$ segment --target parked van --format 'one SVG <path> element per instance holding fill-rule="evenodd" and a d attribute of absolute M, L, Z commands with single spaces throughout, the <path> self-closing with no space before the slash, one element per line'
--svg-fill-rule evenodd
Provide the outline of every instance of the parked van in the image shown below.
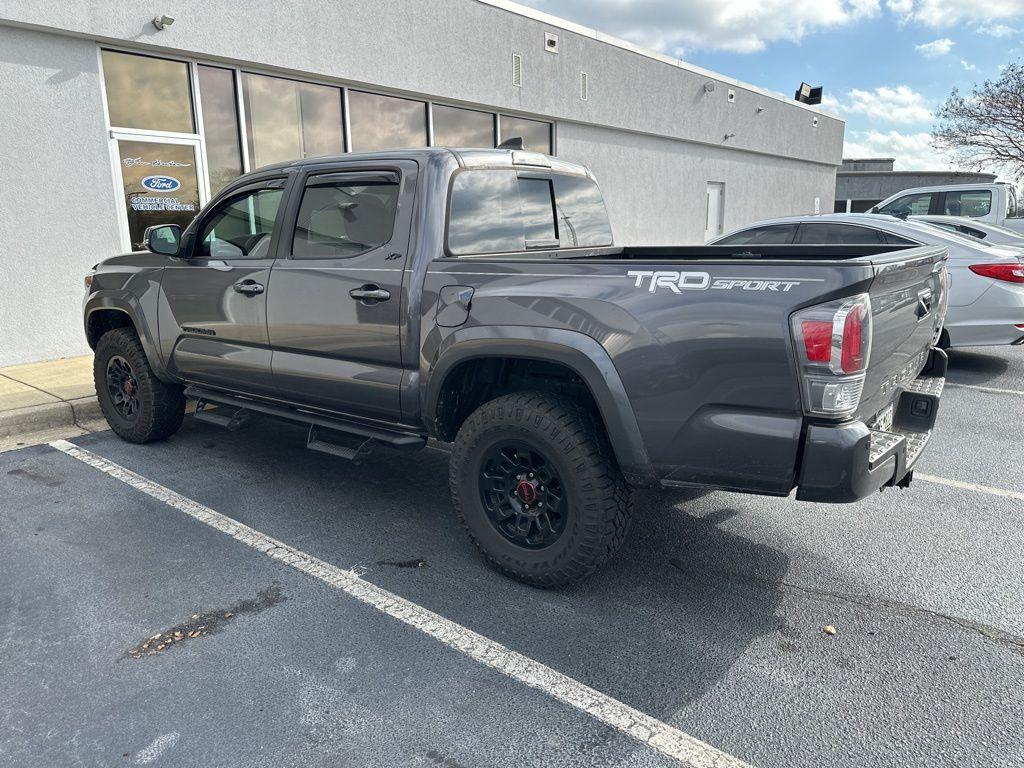
<path fill-rule="evenodd" d="M 1024 232 L 1024 212 L 1018 206 L 1018 195 L 1015 187 L 1005 183 L 988 183 L 924 187 L 914 188 L 901 191 L 874 206 L 869 212 L 898 215 L 926 215 L 963 216 Z"/>

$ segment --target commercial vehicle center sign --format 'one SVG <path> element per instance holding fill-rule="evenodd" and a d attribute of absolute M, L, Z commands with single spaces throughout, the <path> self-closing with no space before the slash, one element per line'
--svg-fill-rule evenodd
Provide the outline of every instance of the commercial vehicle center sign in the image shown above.
<path fill-rule="evenodd" d="M 118 143 L 127 218 L 132 248 L 140 247 L 146 227 L 161 224 L 178 224 L 184 228 L 198 212 L 200 205 L 195 150 L 192 145 L 128 140 L 123 140 Z"/>

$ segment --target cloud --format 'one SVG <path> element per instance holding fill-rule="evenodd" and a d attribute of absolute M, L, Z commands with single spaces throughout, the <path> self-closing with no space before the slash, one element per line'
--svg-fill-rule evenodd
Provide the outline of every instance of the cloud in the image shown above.
<path fill-rule="evenodd" d="M 883 86 L 870 90 L 854 89 L 848 92 L 843 100 L 828 96 L 823 99 L 823 108 L 827 111 L 841 116 L 845 114 L 859 114 L 877 122 L 893 124 L 918 124 L 930 122 L 932 118 L 932 112 L 922 95 L 906 85 L 898 85 L 893 87 Z"/>
<path fill-rule="evenodd" d="M 969 25 L 984 25 L 994 21 L 1008 19 L 1024 15 L 1024 0 L 986 0 L 986 2 L 964 2 L 964 0 L 887 0 L 886 6 L 897 18 L 901 24 L 915 23 L 934 28 L 946 28 L 965 23 Z"/>
<path fill-rule="evenodd" d="M 960 63 L 966 71 L 976 71 L 977 67 L 973 64 L 961 58 Z"/>
<path fill-rule="evenodd" d="M 925 44 L 915 45 L 915 50 L 927 59 L 935 58 L 949 54 L 956 42 L 948 38 L 941 38 Z"/>
<path fill-rule="evenodd" d="M 520 0 L 538 9 L 624 38 L 638 45 L 678 57 L 693 49 L 718 49 L 744 53 L 760 51 L 773 41 L 799 41 L 812 32 L 840 27 L 880 15 L 880 0 L 732 0 L 725 2 L 717 0 L 566 0 Z"/>
<path fill-rule="evenodd" d="M 892 157 L 896 158 L 895 171 L 913 171 L 946 170 L 954 166 L 948 154 L 935 151 L 931 146 L 932 136 L 927 132 L 903 133 L 895 130 L 883 131 L 870 130 L 861 132 L 855 131 L 849 132 L 844 145 L 843 156 L 851 158 L 862 157 Z"/>
<path fill-rule="evenodd" d="M 1019 30 L 1004 24 L 991 24 L 977 27 L 975 31 L 979 34 L 986 35 L 998 38 L 1006 38 L 1018 34 Z"/>

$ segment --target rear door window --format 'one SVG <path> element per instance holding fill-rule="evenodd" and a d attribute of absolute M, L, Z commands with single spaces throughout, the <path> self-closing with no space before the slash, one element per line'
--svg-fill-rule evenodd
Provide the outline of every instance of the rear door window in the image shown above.
<path fill-rule="evenodd" d="M 929 213 L 934 195 L 934 193 L 919 193 L 917 194 L 905 195 L 878 209 L 878 213 L 896 215 L 894 214 L 924 215 Z"/>
<path fill-rule="evenodd" d="M 716 241 L 714 245 L 764 245 L 787 244 L 792 242 L 797 228 L 797 224 L 784 224 L 753 228 L 732 234 Z"/>
<path fill-rule="evenodd" d="M 797 243 L 806 244 L 816 244 L 829 245 L 833 244 L 852 245 L 873 245 L 878 244 L 882 241 L 878 231 L 870 228 L 843 224 L 827 223 L 804 223 L 800 227 Z"/>
<path fill-rule="evenodd" d="M 292 256 L 297 259 L 350 258 L 380 247 L 390 241 L 393 233 L 399 194 L 399 178 L 396 172 L 332 174 L 311 179 L 303 193 L 292 243 Z"/>
<path fill-rule="evenodd" d="M 987 215 L 991 212 L 992 204 L 992 194 L 990 190 L 961 190 L 957 191 L 946 192 L 943 206 L 945 215 L 972 217 L 979 217 Z"/>

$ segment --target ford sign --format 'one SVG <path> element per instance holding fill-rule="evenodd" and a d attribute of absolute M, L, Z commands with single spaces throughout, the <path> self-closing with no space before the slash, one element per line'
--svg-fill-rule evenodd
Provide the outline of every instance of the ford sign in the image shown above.
<path fill-rule="evenodd" d="M 161 192 L 171 192 L 175 191 L 181 187 L 181 182 L 174 177 L 158 175 L 153 175 L 144 178 L 141 183 L 147 190 Z"/>

